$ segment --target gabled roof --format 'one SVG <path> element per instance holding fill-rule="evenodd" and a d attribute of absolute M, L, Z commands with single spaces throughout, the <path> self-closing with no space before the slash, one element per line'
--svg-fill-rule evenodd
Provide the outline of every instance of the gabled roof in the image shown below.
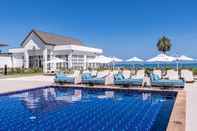
<path fill-rule="evenodd" d="M 0 42 L 0 47 L 4 47 L 9 45 L 6 44 L 1 44 Z"/>
<path fill-rule="evenodd" d="M 71 37 L 67 37 L 63 36 L 50 33 L 40 31 L 33 29 L 25 38 L 22 42 L 21 45 L 23 45 L 23 44 L 28 37 L 33 33 L 45 44 L 48 45 L 83 45 L 81 41 L 77 39 Z"/>

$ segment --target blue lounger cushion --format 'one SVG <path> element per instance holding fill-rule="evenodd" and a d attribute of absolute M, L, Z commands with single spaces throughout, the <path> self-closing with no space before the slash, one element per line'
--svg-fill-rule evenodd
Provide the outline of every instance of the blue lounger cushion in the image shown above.
<path fill-rule="evenodd" d="M 142 85 L 143 81 L 143 79 L 125 79 L 123 80 L 114 80 L 114 84 L 117 85 Z"/>
<path fill-rule="evenodd" d="M 105 79 L 104 78 L 100 78 L 92 77 L 93 76 L 89 73 L 84 73 L 82 76 L 82 83 L 85 84 L 105 84 Z"/>
<path fill-rule="evenodd" d="M 169 86 L 176 87 L 184 87 L 184 81 L 182 80 L 153 80 L 152 82 L 151 80 L 151 85 L 154 86 L 166 86 L 171 87 Z"/>
<path fill-rule="evenodd" d="M 155 74 L 150 74 L 151 85 L 153 86 L 157 86 L 170 87 L 184 87 L 184 81 L 182 80 L 172 80 L 160 79 L 159 76 L 158 76 Z"/>
<path fill-rule="evenodd" d="M 105 84 L 105 79 L 102 79 L 98 78 L 100 79 L 96 78 L 91 78 L 93 79 L 88 79 L 82 80 L 82 83 L 87 84 Z"/>
<path fill-rule="evenodd" d="M 125 79 L 124 75 L 121 73 L 117 73 L 119 74 L 115 74 L 114 77 L 114 84 L 117 85 L 142 85 L 143 81 L 143 79 Z"/>
<path fill-rule="evenodd" d="M 75 79 L 73 78 L 75 77 L 67 76 L 63 73 L 60 73 L 56 74 L 54 81 L 57 83 L 74 83 Z"/>

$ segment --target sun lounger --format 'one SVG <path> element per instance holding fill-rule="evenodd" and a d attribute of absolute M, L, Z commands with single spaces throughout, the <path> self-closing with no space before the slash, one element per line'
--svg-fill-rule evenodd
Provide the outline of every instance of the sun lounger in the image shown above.
<path fill-rule="evenodd" d="M 120 71 L 118 70 L 114 70 L 112 71 L 114 75 L 115 74 L 116 74 Z"/>
<path fill-rule="evenodd" d="M 180 77 L 179 76 L 178 72 L 174 70 L 167 70 L 167 73 L 166 77 L 170 80 L 179 80 Z"/>
<path fill-rule="evenodd" d="M 183 69 L 182 71 L 181 69 L 181 78 L 183 78 L 185 82 L 189 82 L 187 83 L 191 82 L 194 82 L 194 79 L 192 71 L 190 70 Z"/>
<path fill-rule="evenodd" d="M 153 74 L 155 74 L 159 76 L 159 78 L 162 78 L 162 74 L 161 70 L 153 70 Z"/>
<path fill-rule="evenodd" d="M 128 70 L 123 70 L 122 75 L 123 73 L 123 76 L 127 79 L 131 78 L 131 72 Z"/>
<path fill-rule="evenodd" d="M 137 75 L 132 76 L 133 79 L 143 79 L 145 75 L 145 71 L 143 70 L 138 70 L 136 74 Z"/>
<path fill-rule="evenodd" d="M 150 74 L 151 86 L 162 87 L 178 87 L 183 88 L 184 86 L 184 81 L 182 80 L 174 80 L 160 79 L 158 75 L 152 74 Z"/>
<path fill-rule="evenodd" d="M 60 72 L 56 74 L 54 79 L 55 83 L 69 83 L 76 84 L 80 83 L 81 80 L 80 73 L 79 71 L 75 71 L 74 74 L 65 74 L 62 72 Z"/>
<path fill-rule="evenodd" d="M 118 73 L 114 75 L 114 84 L 116 85 L 131 86 L 141 86 L 143 82 L 143 79 L 139 78 L 140 79 L 126 78 L 125 77 L 122 73 Z"/>
<path fill-rule="evenodd" d="M 91 73 L 91 74 L 93 77 L 97 76 L 97 72 L 98 73 L 96 70 L 92 70 Z"/>
<path fill-rule="evenodd" d="M 112 74 L 108 72 L 109 73 L 105 72 L 98 72 L 96 77 L 92 76 L 92 74 L 90 73 L 86 73 L 82 74 L 81 81 L 82 79 L 81 83 L 83 84 L 87 84 L 100 85 L 109 85 L 113 84 L 113 79 Z"/>

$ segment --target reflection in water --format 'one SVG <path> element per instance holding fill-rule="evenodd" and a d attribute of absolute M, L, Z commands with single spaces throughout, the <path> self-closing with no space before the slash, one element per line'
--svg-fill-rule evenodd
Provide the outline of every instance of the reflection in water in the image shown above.
<path fill-rule="evenodd" d="M 142 93 L 142 100 L 145 100 L 143 101 L 150 99 L 151 99 L 151 93 Z"/>
<path fill-rule="evenodd" d="M 105 91 L 104 93 L 106 94 L 102 95 L 98 95 L 97 98 L 101 99 L 108 98 L 114 98 L 114 91 Z"/>
<path fill-rule="evenodd" d="M 79 101 L 82 99 L 82 91 L 78 89 L 72 90 L 69 91 L 69 90 L 63 92 L 55 88 L 45 88 L 47 89 L 31 91 L 22 93 L 9 96 L 9 97 L 13 98 L 14 97 L 19 99 L 23 105 L 31 111 L 34 112 L 38 112 L 41 110 L 51 110 L 56 107 L 58 106 L 65 105 Z"/>
<path fill-rule="evenodd" d="M 82 97 L 82 91 L 77 89 L 76 90 L 75 88 L 74 93 L 70 94 L 68 94 L 65 92 L 57 92 L 56 95 L 55 100 L 64 101 L 70 103 L 78 101 L 80 101 Z"/>

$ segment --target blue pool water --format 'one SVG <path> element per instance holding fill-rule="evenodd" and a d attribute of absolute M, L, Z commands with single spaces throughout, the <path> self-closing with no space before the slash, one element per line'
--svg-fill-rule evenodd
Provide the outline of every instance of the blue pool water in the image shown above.
<path fill-rule="evenodd" d="M 51 130 L 80 131 L 150 131 L 148 130 L 157 131 L 163 131 L 166 129 L 171 112 L 173 107 L 176 94 L 174 93 L 149 93 L 133 91 L 115 91 L 111 90 L 68 88 L 69 89 L 61 88 L 54 88 L 50 87 L 46 88 L 23 92 L 14 94 L 4 95 L 0 96 L 0 131 L 13 130 L 13 131 L 20 130 L 26 130 L 47 131 Z"/>

